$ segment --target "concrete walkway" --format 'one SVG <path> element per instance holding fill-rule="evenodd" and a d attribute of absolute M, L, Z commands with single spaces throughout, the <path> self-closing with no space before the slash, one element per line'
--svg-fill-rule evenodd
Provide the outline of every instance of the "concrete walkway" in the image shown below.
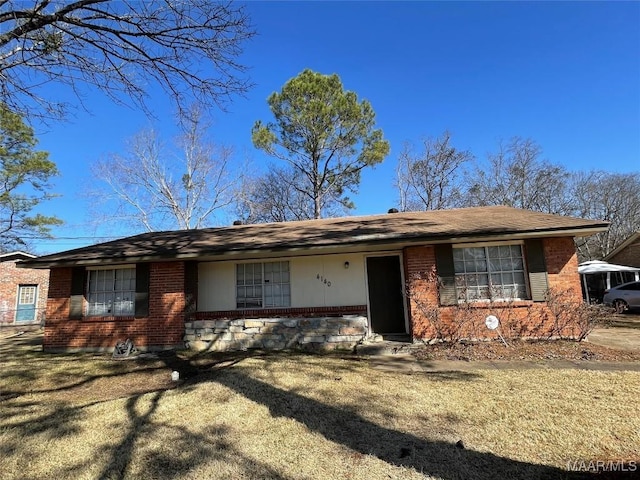
<path fill-rule="evenodd" d="M 587 340 L 591 343 L 616 349 L 634 351 L 640 351 L 640 328 L 636 329 L 632 328 L 597 328 L 589 335 Z"/>
<path fill-rule="evenodd" d="M 628 312 L 621 315 L 616 315 L 613 320 L 612 326 L 606 328 L 600 327 L 595 329 L 588 337 L 588 341 L 595 344 L 617 349 L 635 351 L 640 351 L 640 315 Z"/>

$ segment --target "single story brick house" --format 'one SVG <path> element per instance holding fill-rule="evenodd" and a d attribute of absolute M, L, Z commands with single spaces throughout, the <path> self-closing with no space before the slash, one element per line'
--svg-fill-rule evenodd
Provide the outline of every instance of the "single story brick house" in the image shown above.
<path fill-rule="evenodd" d="M 39 326 L 44 323 L 48 292 L 49 276 L 48 270 L 31 268 L 27 269 L 18 268 L 18 264 L 22 261 L 36 259 L 35 255 L 20 251 L 15 251 L 0 254 L 0 328 L 21 328 Z"/>
<path fill-rule="evenodd" d="M 256 224 L 183 231 L 152 232 L 24 261 L 29 268 L 51 269 L 44 350 L 107 350 L 128 337 L 141 349 L 158 349 L 188 346 L 201 349 L 230 350 L 253 348 L 351 348 L 358 342 L 376 335 L 405 335 L 409 342 L 437 337 L 438 326 L 454 322 L 461 307 L 479 312 L 482 319 L 493 313 L 506 322 L 504 307 L 509 305 L 509 329 L 516 329 L 519 336 L 538 336 L 547 327 L 544 320 L 532 320 L 532 312 L 546 312 L 547 291 L 559 288 L 575 302 L 582 302 L 577 259 L 573 239 L 606 230 L 607 222 L 557 216 L 502 206 L 495 206 L 263 224 Z M 476 337 L 496 335 L 475 325 L 465 335 Z"/>

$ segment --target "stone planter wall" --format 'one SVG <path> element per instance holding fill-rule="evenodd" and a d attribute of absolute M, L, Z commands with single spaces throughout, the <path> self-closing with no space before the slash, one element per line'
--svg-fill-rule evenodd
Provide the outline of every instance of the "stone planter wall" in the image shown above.
<path fill-rule="evenodd" d="M 233 351 L 252 349 L 280 350 L 287 349 L 318 350 L 350 350 L 367 337 L 368 331 L 367 317 L 355 315 L 336 317 L 296 318 L 283 317 L 279 318 L 199 320 L 186 322 L 184 339 L 187 347 L 194 350 Z"/>

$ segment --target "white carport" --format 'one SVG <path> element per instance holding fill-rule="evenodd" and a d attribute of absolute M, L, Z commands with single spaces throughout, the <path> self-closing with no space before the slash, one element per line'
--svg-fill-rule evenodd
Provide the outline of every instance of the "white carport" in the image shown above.
<path fill-rule="evenodd" d="M 589 304 L 594 300 L 601 300 L 601 295 L 605 290 L 629 281 L 640 281 L 640 268 L 636 268 L 627 266 L 613 264 L 603 261 L 595 260 L 582 263 L 578 266 L 578 271 L 581 276 L 583 291 L 586 300 Z M 589 281 L 597 276 L 597 282 L 601 288 L 594 288 L 594 282 Z M 594 298 L 594 292 L 600 298 Z"/>

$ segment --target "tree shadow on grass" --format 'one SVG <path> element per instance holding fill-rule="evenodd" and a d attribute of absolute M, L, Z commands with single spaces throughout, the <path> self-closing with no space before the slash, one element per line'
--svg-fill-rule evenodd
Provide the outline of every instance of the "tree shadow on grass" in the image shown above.
<path fill-rule="evenodd" d="M 129 422 L 125 436 L 112 451 L 110 456 L 110 460 L 98 477 L 102 479 L 111 478 L 123 479 L 126 475 L 128 467 L 130 463 L 136 441 L 140 436 L 146 433 L 149 422 L 152 415 L 156 410 L 164 392 L 159 391 L 152 394 L 149 406 L 141 413 L 138 412 L 138 406 L 141 396 L 139 395 L 133 396 L 127 399 L 126 406 L 126 410 Z"/>
<path fill-rule="evenodd" d="M 531 479 L 576 479 L 589 478 L 588 474 L 581 472 L 570 472 L 554 467 L 526 463 L 489 453 L 459 448 L 456 444 L 435 440 L 429 440 L 378 425 L 351 411 L 346 411 L 274 386 L 249 376 L 238 370 L 226 370 L 207 375 L 192 379 L 197 382 L 207 379 L 225 386 L 253 401 L 267 407 L 273 417 L 284 417 L 298 421 L 312 431 L 320 434 L 328 440 L 345 446 L 361 454 L 374 456 L 392 465 L 402 465 L 427 475 L 445 479 L 500 479 L 504 478 Z"/>
<path fill-rule="evenodd" d="M 106 443 L 90 457 L 75 457 L 72 452 L 65 451 L 66 461 L 51 467 L 46 476 L 50 478 L 77 478 L 83 476 L 98 462 L 105 462 L 102 468 L 94 478 L 116 480 L 139 478 L 170 479 L 183 476 L 213 461 L 219 462 L 243 478 L 266 478 L 280 480 L 289 480 L 270 466 L 246 455 L 226 439 L 227 433 L 225 427 L 215 426 L 199 431 L 190 430 L 187 421 L 178 425 L 160 421 L 154 416 L 167 391 L 159 391 L 152 394 L 131 396 L 127 399 L 124 408 L 128 419 L 119 426 L 112 426 L 113 430 L 98 430 L 94 434 L 118 439 L 116 443 Z M 59 404 L 19 422 L 8 425 L 7 435 L 0 442 L 0 459 L 23 455 L 20 439 L 35 436 L 39 436 L 47 441 L 73 437 L 86 432 L 83 422 L 87 420 L 88 408 L 103 402 L 96 402 L 77 406 Z M 30 473 L 28 469 L 19 471 L 3 471 L 1 478 L 19 478 L 23 480 L 36 480 L 43 477 Z M 23 402 L 11 406 L 16 409 L 29 408 L 40 404 Z M 158 435 L 167 440 L 161 442 L 155 440 Z M 207 472 L 215 479 L 215 471 Z"/>
<path fill-rule="evenodd" d="M 127 478 L 137 478 L 141 472 L 131 471 L 133 453 L 140 450 L 139 442 L 146 436 L 153 436 L 162 430 L 164 436 L 169 438 L 170 443 L 144 452 L 137 466 L 144 470 L 144 477 L 156 479 L 170 479 L 181 476 L 207 462 L 219 461 L 232 466 L 236 471 L 241 472 L 243 478 L 268 478 L 282 480 L 287 480 L 269 466 L 246 456 L 225 439 L 227 433 L 225 427 L 215 426 L 198 433 L 190 430 L 184 425 L 173 425 L 157 421 L 152 418 L 158 407 L 165 392 L 156 392 L 144 406 L 140 405 L 141 396 L 135 396 L 128 399 L 125 407 L 129 421 L 126 434 L 116 446 L 108 449 L 109 461 L 97 478 L 104 479 L 123 480 Z"/>
<path fill-rule="evenodd" d="M 81 423 L 85 417 L 85 409 L 99 402 L 78 406 L 71 406 L 63 402 L 51 402 L 44 407 L 40 402 L 19 402 L 4 404 L 0 416 L 0 425 L 8 429 L 12 429 L 24 436 L 30 436 L 44 434 L 47 439 L 53 440 L 76 434 L 82 430 Z M 7 444 L 0 444 L 0 454 L 4 453 L 2 449 Z M 24 414 L 25 411 L 32 414 Z"/>
<path fill-rule="evenodd" d="M 332 442 L 342 445 L 360 454 L 373 456 L 392 465 L 401 465 L 427 475 L 446 479 L 482 479 L 507 478 L 530 479 L 567 479 L 592 478 L 589 474 L 568 472 L 558 468 L 521 462 L 490 453 L 458 448 L 454 444 L 443 441 L 426 439 L 376 424 L 353 411 L 332 406 L 291 391 L 287 391 L 247 375 L 242 369 L 227 368 L 254 354 L 230 356 L 223 360 L 180 356 L 174 352 L 161 356 L 164 367 L 179 371 L 188 380 L 177 388 L 186 388 L 202 382 L 216 382 L 252 401 L 267 407 L 272 416 L 293 419 Z M 284 478 L 282 474 L 257 459 L 249 458 L 225 440 L 225 433 L 221 426 L 198 432 L 191 431 L 187 425 L 167 425 L 152 418 L 166 392 L 159 391 L 146 395 L 134 395 L 128 398 L 125 405 L 127 420 L 116 445 L 105 445 L 102 452 L 108 459 L 97 478 L 122 479 L 136 477 L 141 467 L 152 478 L 168 479 L 183 475 L 213 459 L 228 463 L 247 478 Z M 48 433 L 49 438 L 74 435 L 74 429 L 79 428 L 86 405 L 75 407 L 61 406 L 58 412 L 16 427 L 25 435 Z M 156 436 L 160 431 L 169 432 L 170 446 L 153 446 L 151 450 L 141 452 L 145 436 Z M 87 466 L 86 459 L 76 460 L 67 463 L 58 473 L 68 478 L 82 472 Z M 435 373 L 435 378 L 444 381 L 464 381 L 472 378 L 459 372 Z M 410 375 L 431 375 L 430 371 Z M 134 459 L 134 455 L 142 455 L 142 461 Z"/>

